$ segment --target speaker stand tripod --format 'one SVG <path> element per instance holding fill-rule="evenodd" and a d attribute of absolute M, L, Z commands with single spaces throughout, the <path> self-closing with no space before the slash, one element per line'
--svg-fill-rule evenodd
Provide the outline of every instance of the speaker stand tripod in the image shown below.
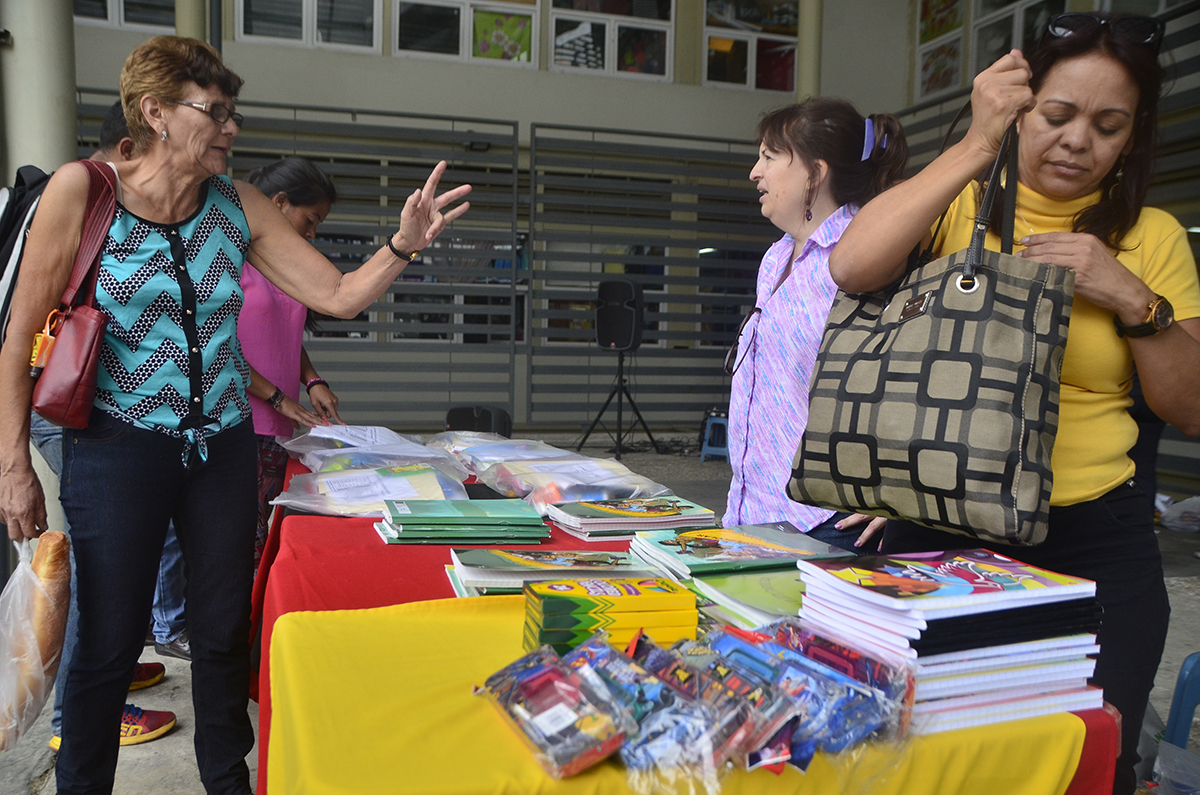
<path fill-rule="evenodd" d="M 577 446 L 577 451 L 581 450 L 584 444 L 598 424 L 615 397 L 617 402 L 616 460 L 621 460 L 622 442 L 626 434 L 623 424 L 623 407 L 622 398 L 627 399 L 636 417 L 637 421 L 645 431 L 656 452 L 661 454 L 659 447 L 634 401 L 626 385 L 626 380 L 624 374 L 624 363 L 625 355 L 624 351 L 618 351 L 618 359 L 617 378 L 608 397 L 585 434 Z M 628 430 L 631 434 L 636 427 L 636 423 Z"/>

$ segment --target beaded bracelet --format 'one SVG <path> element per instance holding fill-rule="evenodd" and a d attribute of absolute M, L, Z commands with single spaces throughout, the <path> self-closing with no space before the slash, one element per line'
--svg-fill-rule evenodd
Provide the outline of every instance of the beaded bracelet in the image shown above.
<path fill-rule="evenodd" d="M 328 387 L 328 384 L 326 380 L 320 377 L 315 377 L 305 383 L 306 392 L 310 392 L 312 387 L 319 385 L 324 385 Z"/>

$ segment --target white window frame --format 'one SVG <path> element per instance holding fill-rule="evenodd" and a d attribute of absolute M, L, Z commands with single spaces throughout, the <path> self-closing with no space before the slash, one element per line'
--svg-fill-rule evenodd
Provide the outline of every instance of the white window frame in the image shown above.
<path fill-rule="evenodd" d="M 1007 17 L 1011 17 L 1010 40 L 1010 47 L 1019 47 L 1024 26 L 1025 10 L 1044 1 L 1042 0 L 1018 0 L 1003 8 L 984 16 L 978 13 L 979 0 L 972 0 L 970 27 L 970 48 L 967 54 L 969 61 L 963 72 L 966 79 L 972 79 L 990 64 L 985 64 L 977 70 L 976 57 L 979 52 L 979 36 L 982 29 Z M 1064 1 L 1064 12 L 1071 10 L 1069 0 Z"/>
<path fill-rule="evenodd" d="M 701 50 L 704 59 L 701 72 L 702 86 L 744 91 L 766 91 L 782 95 L 794 95 L 796 77 L 793 73 L 793 88 L 789 90 L 762 88 L 757 87 L 757 45 L 760 40 L 786 43 L 798 48 L 798 31 L 796 40 L 788 39 L 777 34 L 761 33 L 706 25 L 703 29 Z M 715 37 L 747 42 L 747 83 L 711 80 L 707 76 L 707 57 L 710 37 Z"/>
<path fill-rule="evenodd" d="M 383 33 L 383 0 L 373 0 L 374 9 L 373 41 L 372 45 L 358 45 L 318 41 L 316 18 L 318 0 L 301 0 L 302 4 L 301 39 L 294 39 L 244 33 L 244 0 L 235 0 L 234 7 L 235 40 L 239 42 L 319 49 L 357 53 L 380 53 Z"/>
<path fill-rule="evenodd" d="M 142 23 L 128 23 L 124 21 L 124 0 L 106 0 L 107 10 L 107 19 L 101 19 L 84 16 L 74 16 L 75 23 L 89 26 L 145 32 L 155 34 L 175 34 L 176 26 L 165 26 Z"/>
<path fill-rule="evenodd" d="M 914 101 L 921 101 L 952 93 L 963 86 L 963 76 L 968 73 L 968 59 L 971 54 L 968 48 L 968 36 L 973 40 L 971 13 L 976 0 L 960 0 L 960 19 L 959 26 L 924 43 L 920 42 L 920 5 L 917 3 L 917 11 L 913 19 L 913 37 L 915 58 L 912 68 Z M 956 84 L 924 94 L 921 93 L 921 69 L 925 54 L 929 51 L 941 46 L 954 43 L 957 38 L 959 42 L 959 79 Z"/>
<path fill-rule="evenodd" d="M 403 58 L 427 59 L 499 66 L 505 68 L 537 69 L 539 60 L 541 0 L 534 5 L 514 3 L 506 3 L 501 0 L 404 0 L 425 5 L 460 8 L 459 54 L 450 54 L 401 49 L 397 44 L 400 12 L 400 0 L 394 0 L 388 34 L 390 42 L 389 46 L 391 55 Z M 524 61 L 476 57 L 472 54 L 474 11 L 501 13 L 517 13 L 530 15 L 532 22 L 530 60 Z"/>
<path fill-rule="evenodd" d="M 676 0 L 672 0 L 669 20 L 662 20 L 623 15 L 555 8 L 551 7 L 549 23 L 550 28 L 548 66 L 550 71 L 579 74 L 602 75 L 654 82 L 673 82 L 675 21 L 677 13 Z M 555 42 L 557 23 L 561 19 L 606 25 L 604 66 L 601 70 L 559 64 L 555 62 Z M 661 31 L 666 33 L 665 73 L 661 75 L 620 70 L 616 68 L 616 61 L 618 41 L 618 30 L 621 26 Z"/>

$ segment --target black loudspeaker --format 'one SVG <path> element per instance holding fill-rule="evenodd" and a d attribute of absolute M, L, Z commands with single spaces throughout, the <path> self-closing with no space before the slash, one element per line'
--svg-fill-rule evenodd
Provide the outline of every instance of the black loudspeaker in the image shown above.
<path fill-rule="evenodd" d="M 635 351 L 642 341 L 644 318 L 643 290 L 639 283 L 627 280 L 608 280 L 600 282 L 595 313 L 595 325 L 597 341 L 601 348 L 619 351 Z"/>

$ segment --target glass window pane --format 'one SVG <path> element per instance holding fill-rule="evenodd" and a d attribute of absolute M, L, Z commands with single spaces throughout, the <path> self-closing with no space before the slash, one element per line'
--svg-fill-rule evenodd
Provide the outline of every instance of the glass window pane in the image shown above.
<path fill-rule="evenodd" d="M 706 9 L 707 24 L 711 26 L 722 27 L 781 35 L 794 36 L 798 35 L 798 0 L 707 0 Z"/>
<path fill-rule="evenodd" d="M 243 33 L 250 35 L 256 35 L 298 40 L 302 39 L 302 0 L 243 0 Z"/>
<path fill-rule="evenodd" d="M 707 79 L 711 81 L 734 83 L 746 85 L 748 76 L 748 41 L 711 36 L 708 38 L 707 69 Z"/>
<path fill-rule="evenodd" d="M 532 44 L 532 17 L 527 14 L 513 14 L 475 10 L 473 21 L 472 57 L 522 61 L 526 62 L 531 60 Z"/>
<path fill-rule="evenodd" d="M 963 15 L 962 10 L 965 0 L 921 0 L 920 7 L 920 24 L 919 43 L 923 44 L 961 27 Z"/>
<path fill-rule="evenodd" d="M 107 6 L 107 0 L 73 0 L 73 12 L 75 16 L 100 19 L 108 19 Z"/>
<path fill-rule="evenodd" d="M 1065 11 L 1065 0 L 1043 0 L 1025 8 L 1023 14 L 1022 49 L 1023 53 L 1030 53 L 1036 47 L 1047 27 L 1050 19 L 1054 16 Z"/>
<path fill-rule="evenodd" d="M 175 0 L 124 0 L 123 8 L 124 22 L 171 27 L 175 26 Z"/>
<path fill-rule="evenodd" d="M 666 75 L 667 45 L 667 33 L 663 30 L 637 28 L 618 25 L 617 38 L 617 58 L 616 69 L 621 71 L 659 75 Z"/>
<path fill-rule="evenodd" d="M 756 88 L 791 92 L 795 91 L 796 55 L 797 43 L 760 38 L 757 43 Z"/>
<path fill-rule="evenodd" d="M 1017 0 L 979 0 L 978 11 L 975 20 L 999 10 L 1013 5 Z"/>
<path fill-rule="evenodd" d="M 952 41 L 926 49 L 921 54 L 921 64 L 919 94 L 923 96 L 960 85 L 962 53 L 961 37 L 955 37 Z"/>
<path fill-rule="evenodd" d="M 606 24 L 559 18 L 555 20 L 555 42 L 554 63 L 558 65 L 571 66 L 590 69 L 604 69 Z"/>
<path fill-rule="evenodd" d="M 399 6 L 399 22 L 397 40 L 398 49 L 456 55 L 460 54 L 460 8 L 401 2 Z"/>
<path fill-rule="evenodd" d="M 374 46 L 374 0 L 318 0 L 316 26 L 318 41 L 323 42 L 367 46 Z"/>
<path fill-rule="evenodd" d="M 975 42 L 974 69 L 975 73 L 983 71 L 1013 48 L 1013 20 L 1011 16 L 1005 16 L 978 29 Z"/>
<path fill-rule="evenodd" d="M 553 0 L 553 7 L 567 9 L 659 20 L 670 20 L 671 0 Z"/>
<path fill-rule="evenodd" d="M 1110 11 L 1114 14 L 1150 16 L 1156 15 L 1159 11 L 1159 0 L 1110 0 Z M 1165 7 L 1170 8 L 1181 0 L 1167 0 Z"/>

